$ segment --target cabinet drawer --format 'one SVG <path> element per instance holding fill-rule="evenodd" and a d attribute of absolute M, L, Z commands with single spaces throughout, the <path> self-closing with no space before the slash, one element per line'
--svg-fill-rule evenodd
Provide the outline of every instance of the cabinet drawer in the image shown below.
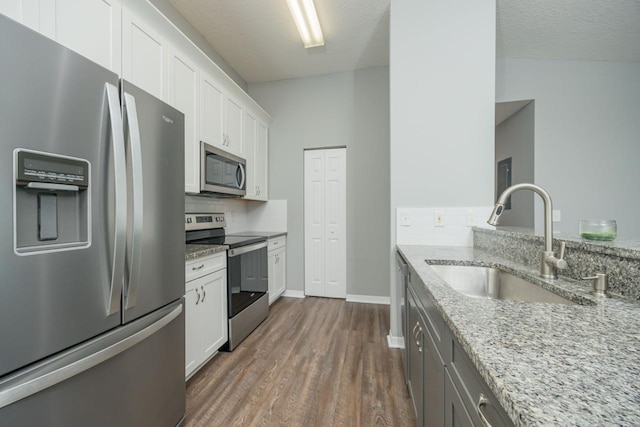
<path fill-rule="evenodd" d="M 512 426 L 510 419 L 482 378 L 469 358 L 460 345 L 455 339 L 451 339 L 451 359 L 448 365 L 451 374 L 451 378 L 459 393 L 466 408 L 474 422 L 474 425 L 483 425 L 478 412 L 478 406 L 480 402 L 481 395 L 485 397 L 482 406 L 482 412 L 492 426 Z"/>
<path fill-rule="evenodd" d="M 271 251 L 286 246 L 286 236 L 280 236 L 278 237 L 269 239 L 268 242 L 268 251 Z"/>
<path fill-rule="evenodd" d="M 191 260 L 186 262 L 185 274 L 186 282 L 193 280 L 221 269 L 226 268 L 226 251 L 216 254 Z"/>

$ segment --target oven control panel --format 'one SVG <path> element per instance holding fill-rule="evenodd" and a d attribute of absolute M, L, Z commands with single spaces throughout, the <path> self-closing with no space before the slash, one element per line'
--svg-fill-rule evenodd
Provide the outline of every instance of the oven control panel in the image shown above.
<path fill-rule="evenodd" d="M 226 227 L 226 222 L 224 213 L 189 213 L 185 215 L 185 231 L 219 228 L 223 228 Z"/>

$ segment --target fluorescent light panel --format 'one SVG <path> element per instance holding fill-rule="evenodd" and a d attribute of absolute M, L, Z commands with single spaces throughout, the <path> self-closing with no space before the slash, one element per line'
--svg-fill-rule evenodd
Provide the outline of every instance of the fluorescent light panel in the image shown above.
<path fill-rule="evenodd" d="M 313 0 L 287 0 L 287 3 L 301 38 L 306 48 L 316 47 L 324 45 L 324 39 L 315 8 Z"/>

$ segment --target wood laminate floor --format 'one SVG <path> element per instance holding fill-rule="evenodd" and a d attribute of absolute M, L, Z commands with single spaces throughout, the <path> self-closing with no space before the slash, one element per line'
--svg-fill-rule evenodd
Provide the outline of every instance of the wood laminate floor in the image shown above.
<path fill-rule="evenodd" d="M 416 422 L 408 392 L 405 385 L 400 350 L 388 348 L 386 338 L 389 328 L 389 307 L 384 305 L 348 303 L 343 300 L 310 297 L 304 299 L 282 298 L 271 306 L 269 318 L 231 353 L 221 353 L 199 371 L 187 384 L 187 406 L 185 427 L 225 426 L 415 426 Z"/>

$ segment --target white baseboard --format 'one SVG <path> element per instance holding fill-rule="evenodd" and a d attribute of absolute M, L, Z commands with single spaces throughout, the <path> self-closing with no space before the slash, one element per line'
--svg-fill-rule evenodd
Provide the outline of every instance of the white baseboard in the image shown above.
<path fill-rule="evenodd" d="M 349 302 L 365 303 L 372 304 L 390 305 L 390 297 L 371 296 L 365 295 L 360 295 L 346 294 L 346 301 Z"/>
<path fill-rule="evenodd" d="M 300 298 L 305 298 L 305 294 L 304 291 L 292 290 L 285 290 L 285 291 L 282 295 L 283 297 Z"/>
<path fill-rule="evenodd" d="M 387 335 L 387 339 L 388 347 L 391 348 L 398 348 L 402 349 L 405 348 L 404 342 L 404 338 L 402 337 L 390 336 L 392 335 Z"/>

